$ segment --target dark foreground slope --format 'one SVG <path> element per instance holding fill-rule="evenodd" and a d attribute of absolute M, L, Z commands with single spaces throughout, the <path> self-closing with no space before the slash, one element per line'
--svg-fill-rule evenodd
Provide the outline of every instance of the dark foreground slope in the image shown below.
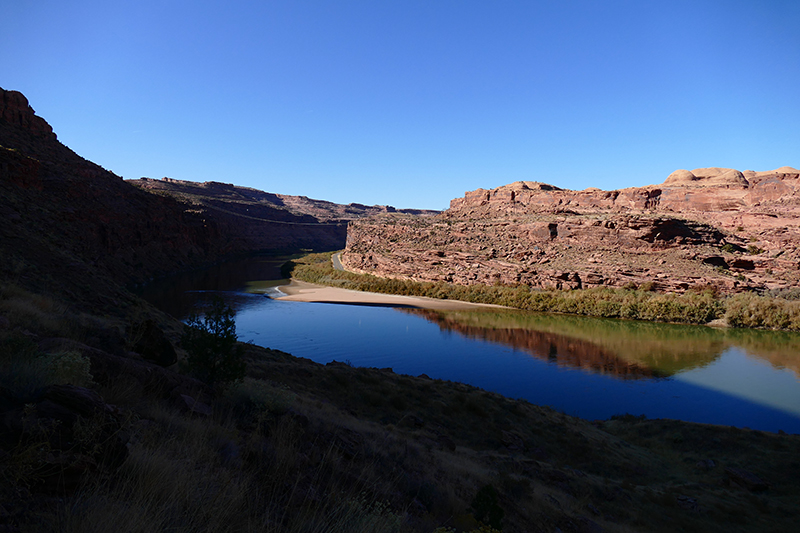
<path fill-rule="evenodd" d="M 481 520 L 505 531 L 790 531 L 795 524 L 800 485 L 800 437 L 626 416 L 616 420 L 592 423 L 460 384 L 335 363 L 324 366 L 276 351 L 245 345 L 249 376 L 236 386 L 216 391 L 184 373 L 180 323 L 136 299 L 120 285 L 129 279 L 207 261 L 227 252 L 228 234 L 181 203 L 138 190 L 57 143 L 45 122 L 36 120 L 19 93 L 3 93 L 1 119 L 0 280 L 0 531 L 187 531 L 394 532 L 473 531 Z"/>

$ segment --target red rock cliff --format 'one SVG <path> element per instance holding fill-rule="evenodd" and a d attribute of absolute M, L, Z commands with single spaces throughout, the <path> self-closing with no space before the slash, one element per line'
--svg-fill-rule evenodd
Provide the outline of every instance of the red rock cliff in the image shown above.
<path fill-rule="evenodd" d="M 712 285 L 726 291 L 775 289 L 797 287 L 800 280 L 800 171 L 787 166 L 766 173 L 713 167 L 673 172 L 662 184 L 609 191 L 593 188 L 576 192 L 537 182 L 517 182 L 493 189 L 478 189 L 452 201 L 449 210 L 428 222 L 400 217 L 390 222 L 376 220 L 351 222 L 343 264 L 351 270 L 398 278 L 461 283 L 523 283 L 534 287 L 566 289 L 599 286 L 624 286 L 648 284 L 657 289 L 680 292 L 694 287 Z"/>

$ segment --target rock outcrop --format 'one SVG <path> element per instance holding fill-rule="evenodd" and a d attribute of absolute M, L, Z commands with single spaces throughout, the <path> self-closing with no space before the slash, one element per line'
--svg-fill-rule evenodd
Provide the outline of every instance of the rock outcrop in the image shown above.
<path fill-rule="evenodd" d="M 422 281 L 444 281 L 464 284 L 481 283 L 525 284 L 533 287 L 568 289 L 602 286 L 647 286 L 658 290 L 682 292 L 692 288 L 713 286 L 724 291 L 780 289 L 799 286 L 800 278 L 800 171 L 789 166 L 766 172 L 714 168 L 675 171 L 660 185 L 605 191 L 594 188 L 576 192 L 537 182 L 522 181 L 489 190 L 479 189 L 451 201 L 450 208 L 443 215 L 426 220 L 398 216 L 392 221 L 364 220 L 351 223 L 343 263 L 350 270 Z"/>
<path fill-rule="evenodd" d="M 21 93 L 17 91 L 5 91 L 0 88 L 0 118 L 13 126 L 18 127 L 38 137 L 53 141 L 56 141 L 56 136 L 51 127 L 42 117 L 36 116 L 26 97 Z"/>

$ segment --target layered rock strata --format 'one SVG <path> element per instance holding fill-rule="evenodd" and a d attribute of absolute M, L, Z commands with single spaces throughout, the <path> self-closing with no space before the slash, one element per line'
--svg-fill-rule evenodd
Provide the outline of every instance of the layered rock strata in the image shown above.
<path fill-rule="evenodd" d="M 606 191 L 593 188 L 576 192 L 537 182 L 517 182 L 490 190 L 478 189 L 452 201 L 449 210 L 429 220 L 401 216 L 390 220 L 364 220 L 351 223 L 342 263 L 347 269 L 389 277 L 468 284 L 481 283 L 523 284 L 539 288 L 571 289 L 604 286 L 647 286 L 658 290 L 680 292 L 709 285 L 725 291 L 780 289 L 797 287 L 800 280 L 800 171 L 786 166 L 773 171 L 758 172 L 719 168 L 674 171 L 661 185 Z"/>

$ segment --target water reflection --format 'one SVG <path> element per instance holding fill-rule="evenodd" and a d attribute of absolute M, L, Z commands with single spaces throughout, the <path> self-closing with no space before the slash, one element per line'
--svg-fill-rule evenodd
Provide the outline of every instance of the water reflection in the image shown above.
<path fill-rule="evenodd" d="M 154 281 L 138 291 L 140 296 L 162 310 L 182 320 L 197 309 L 208 298 L 203 294 L 211 291 L 228 293 L 225 300 L 235 301 L 235 307 L 247 304 L 253 300 L 246 295 L 263 293 L 276 286 L 287 283 L 281 272 L 281 267 L 294 256 L 256 255 L 227 261 L 204 269 L 185 272 Z"/>
<path fill-rule="evenodd" d="M 463 316 L 429 310 L 411 309 L 405 311 L 422 317 L 438 325 L 440 329 L 458 333 L 470 339 L 479 339 L 512 347 L 516 350 L 524 351 L 542 360 L 561 366 L 577 368 L 603 374 L 609 374 L 618 378 L 629 379 L 663 377 L 667 376 L 657 368 L 653 368 L 618 357 L 615 353 L 594 342 L 552 332 L 516 327 L 490 327 L 475 325 L 469 321 L 459 321 Z M 480 313 L 475 313 L 474 318 L 483 318 Z"/>
<path fill-rule="evenodd" d="M 420 316 L 436 324 L 443 330 L 457 332 L 469 338 L 480 339 L 512 347 L 556 364 L 575 367 L 624 378 L 665 377 L 707 366 L 731 348 L 737 348 L 770 362 L 775 368 L 792 370 L 796 377 L 800 377 L 800 335 L 793 333 L 727 329 L 531 313 L 508 310 L 474 311 L 439 311 L 408 309 L 403 311 Z"/>

